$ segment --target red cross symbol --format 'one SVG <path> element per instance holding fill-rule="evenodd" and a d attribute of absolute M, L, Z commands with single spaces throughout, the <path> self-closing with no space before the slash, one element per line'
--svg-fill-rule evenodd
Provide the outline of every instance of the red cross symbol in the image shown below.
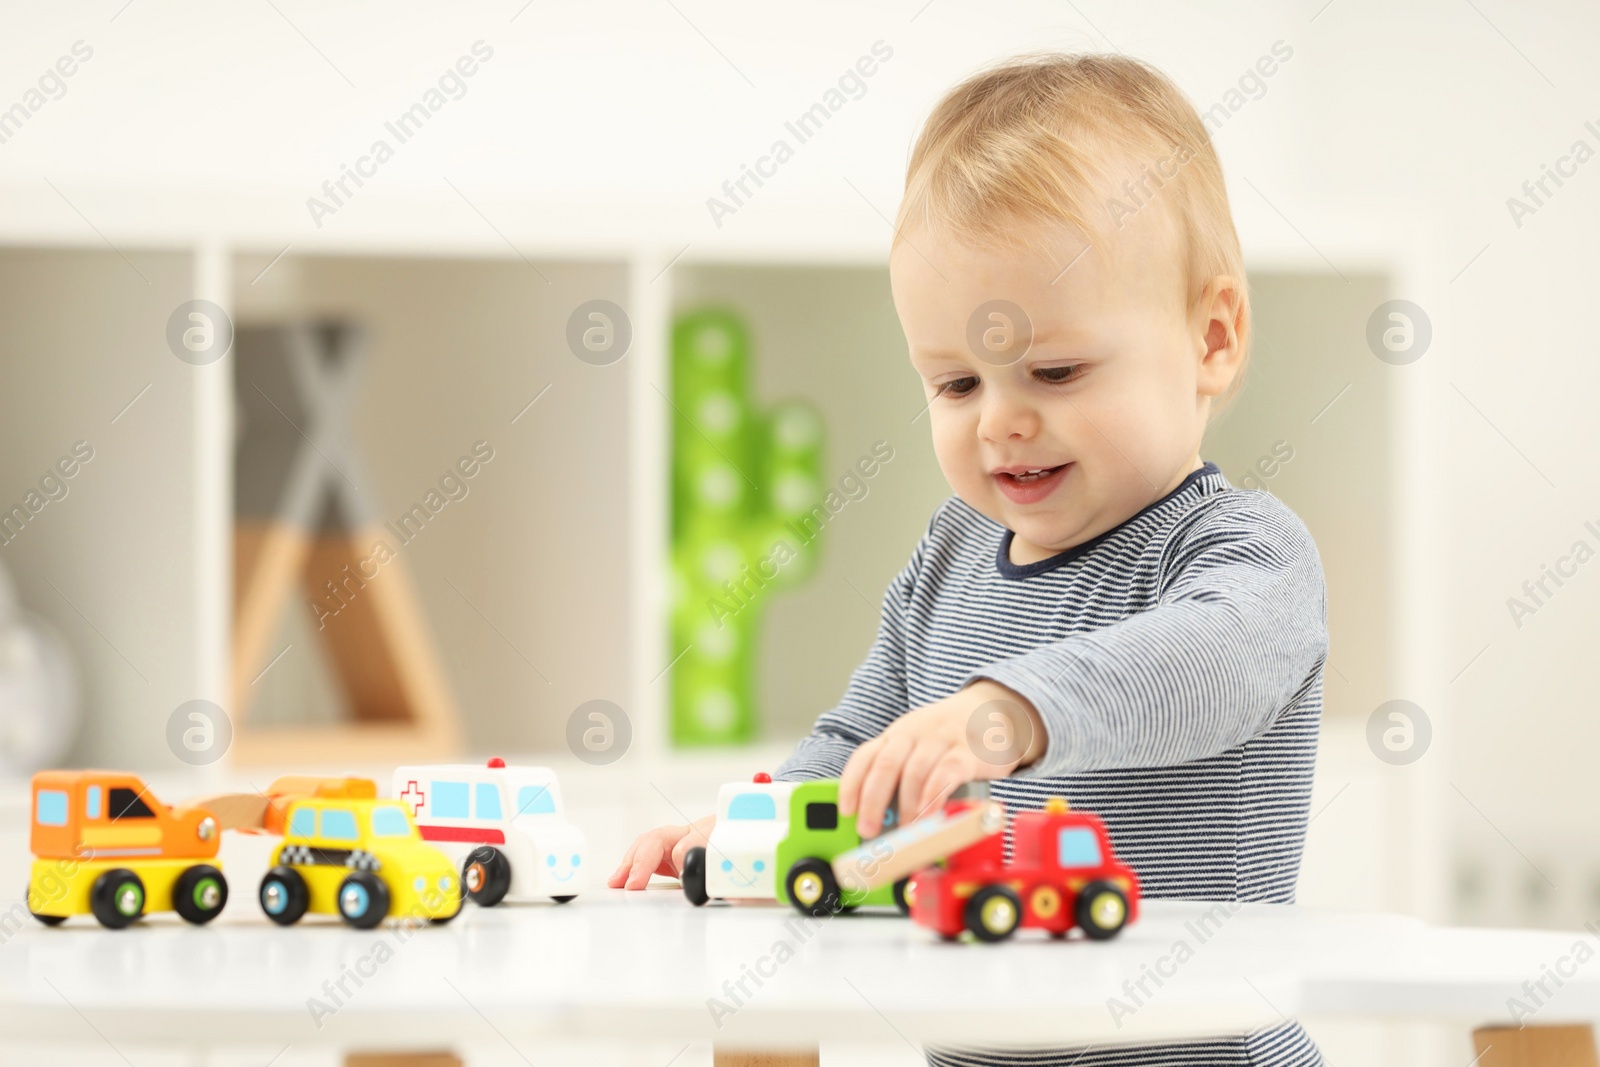
<path fill-rule="evenodd" d="M 409 780 L 406 789 L 399 794 L 399 799 L 410 804 L 413 809 L 413 817 L 418 816 L 426 798 L 425 792 L 419 788 L 419 783 L 415 780 Z"/>

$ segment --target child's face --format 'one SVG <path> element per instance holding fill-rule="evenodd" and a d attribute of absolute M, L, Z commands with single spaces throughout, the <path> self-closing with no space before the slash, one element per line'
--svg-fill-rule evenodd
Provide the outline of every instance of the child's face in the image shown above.
<path fill-rule="evenodd" d="M 915 368 L 924 381 L 936 455 L 954 492 L 975 509 L 1015 532 L 1010 559 L 1019 564 L 1042 559 L 1111 529 L 1176 487 L 1200 463 L 1198 453 L 1211 398 L 1223 392 L 1238 366 L 1232 316 L 1213 322 L 1211 290 L 1190 310 L 1177 238 L 1162 211 L 1144 211 L 1113 234 L 1102 253 L 1063 225 L 1040 254 L 999 246 L 977 250 L 920 225 L 907 231 L 889 260 L 893 293 Z M 991 316 L 981 307 L 1004 300 L 1024 312 L 1026 324 Z"/>

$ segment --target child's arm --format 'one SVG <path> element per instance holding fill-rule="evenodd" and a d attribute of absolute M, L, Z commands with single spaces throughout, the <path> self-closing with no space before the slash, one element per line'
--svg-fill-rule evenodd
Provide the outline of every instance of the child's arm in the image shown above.
<path fill-rule="evenodd" d="M 841 775 L 840 812 L 859 810 L 857 825 L 864 835 L 876 832 L 886 803 L 900 786 L 902 810 L 919 811 L 957 776 L 999 777 L 1022 765 L 1030 776 L 1055 776 L 1100 769 L 1173 765 L 1219 754 L 1267 731 L 1279 712 L 1317 679 L 1327 648 L 1325 597 L 1320 562 L 1310 535 L 1296 517 L 1277 502 L 1239 493 L 1200 512 L 1166 547 L 1171 561 L 1156 606 L 1104 628 L 1068 637 L 974 672 L 957 694 L 903 715 L 876 740 L 860 746 Z M 978 704 L 995 699 L 1011 699 L 1042 731 L 1015 766 L 999 769 L 977 757 L 968 741 L 967 721 Z M 910 799 L 904 787 L 920 783 Z"/>
<path fill-rule="evenodd" d="M 820 717 L 812 732 L 773 776 L 780 781 L 841 777 L 840 804 L 845 815 L 855 810 L 857 791 L 866 789 L 858 830 L 869 837 L 878 831 L 884 810 L 900 786 L 902 821 L 911 821 L 932 809 L 959 786 L 975 779 L 1003 777 L 1040 753 L 1031 749 L 1002 764 L 988 751 L 981 759 L 965 741 L 970 718 L 979 705 L 998 699 L 1008 700 L 1019 717 L 1030 717 L 1031 727 L 1016 730 L 1034 738 L 1034 749 L 1042 749 L 1044 730 L 1026 699 L 992 680 L 978 680 L 947 698 L 910 714 L 905 665 L 905 633 L 929 539 L 924 536 L 908 564 L 890 584 L 883 601 L 878 632 L 865 660 L 857 667 L 838 706 Z M 906 721 L 920 715 L 912 727 L 926 734 L 915 757 L 908 756 Z M 943 509 L 930 521 L 930 535 Z M 927 795 L 917 800 L 926 784 Z"/>

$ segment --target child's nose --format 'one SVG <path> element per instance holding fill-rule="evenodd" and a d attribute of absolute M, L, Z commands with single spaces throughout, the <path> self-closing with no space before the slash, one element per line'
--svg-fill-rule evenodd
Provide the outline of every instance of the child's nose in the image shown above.
<path fill-rule="evenodd" d="M 981 439 L 995 441 L 1024 440 L 1037 434 L 1040 424 L 1040 416 L 1035 407 L 1026 399 L 1006 390 L 997 388 L 990 391 L 986 397 L 981 411 L 978 432 Z"/>

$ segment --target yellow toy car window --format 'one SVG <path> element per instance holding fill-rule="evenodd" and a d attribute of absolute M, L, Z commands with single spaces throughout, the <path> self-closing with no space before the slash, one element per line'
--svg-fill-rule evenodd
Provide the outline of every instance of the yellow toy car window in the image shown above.
<path fill-rule="evenodd" d="M 359 835 L 354 814 L 350 810 L 338 809 L 324 809 L 321 818 L 321 835 L 324 839 L 335 840 L 357 840 Z"/>

